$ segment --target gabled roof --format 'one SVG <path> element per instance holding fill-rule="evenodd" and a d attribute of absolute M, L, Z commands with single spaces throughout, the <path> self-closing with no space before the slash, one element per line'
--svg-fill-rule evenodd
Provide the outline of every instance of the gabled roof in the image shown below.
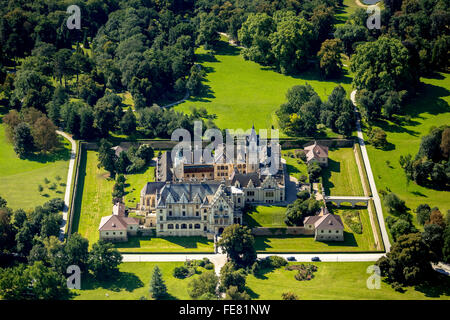
<path fill-rule="evenodd" d="M 125 205 L 123 203 L 119 202 L 117 202 L 113 207 L 113 215 L 122 216 L 126 215 L 125 214 Z"/>
<path fill-rule="evenodd" d="M 337 230 L 343 230 L 344 228 L 342 221 L 340 217 L 340 216 L 332 214 L 326 214 L 321 216 L 317 215 L 316 216 L 306 217 L 304 220 L 304 224 L 314 224 L 315 229 Z"/>
<path fill-rule="evenodd" d="M 313 145 L 308 146 L 304 148 L 306 155 L 307 161 L 309 161 L 313 159 L 328 157 L 328 147 L 323 145 L 318 144 L 315 140 Z"/>
<path fill-rule="evenodd" d="M 128 217 L 122 217 L 115 215 L 112 215 L 108 216 L 102 217 L 99 227 L 99 231 L 126 231 L 128 225 L 135 225 L 139 224 L 139 222 L 136 218 Z"/>

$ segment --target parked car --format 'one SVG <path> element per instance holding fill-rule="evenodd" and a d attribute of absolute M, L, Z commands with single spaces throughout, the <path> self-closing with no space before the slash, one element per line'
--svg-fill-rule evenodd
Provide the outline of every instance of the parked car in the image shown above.
<path fill-rule="evenodd" d="M 290 257 L 289 258 L 288 256 L 287 261 L 296 261 L 296 258 L 292 256 Z"/>
<path fill-rule="evenodd" d="M 313 257 L 312 256 L 311 261 L 320 261 L 320 258 L 316 256 L 317 257 Z"/>

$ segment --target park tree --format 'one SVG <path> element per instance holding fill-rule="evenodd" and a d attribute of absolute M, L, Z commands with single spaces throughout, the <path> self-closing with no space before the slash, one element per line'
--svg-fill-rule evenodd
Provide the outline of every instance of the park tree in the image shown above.
<path fill-rule="evenodd" d="M 157 300 L 164 298 L 167 294 L 167 288 L 162 277 L 162 274 L 158 266 L 156 265 L 153 270 L 153 272 L 150 283 L 150 287 L 149 291 L 152 297 Z"/>
<path fill-rule="evenodd" d="M 205 45 L 205 48 L 209 49 L 218 42 L 219 38 L 218 30 L 219 28 L 219 22 L 216 16 L 212 13 L 208 13 L 202 12 L 197 16 L 199 20 L 198 27 L 196 43 L 198 45 Z"/>
<path fill-rule="evenodd" d="M 201 274 L 197 277 L 193 278 L 188 285 L 188 292 L 190 297 L 197 300 L 210 299 L 216 297 L 216 288 L 218 284 L 218 278 L 213 271 L 206 271 Z"/>
<path fill-rule="evenodd" d="M 450 223 L 448 223 L 443 233 L 443 244 L 442 251 L 443 261 L 446 263 L 450 263 Z"/>
<path fill-rule="evenodd" d="M 125 135 L 130 135 L 136 132 L 136 117 L 130 106 L 124 114 L 119 124 L 119 126 L 121 129 L 122 133 L 127 134 Z"/>
<path fill-rule="evenodd" d="M 250 297 L 247 292 L 243 291 L 239 291 L 239 290 L 237 286 L 229 286 L 225 293 L 225 300 L 250 300 Z"/>
<path fill-rule="evenodd" d="M 416 208 L 415 213 L 416 211 L 416 217 L 417 221 L 420 225 L 424 225 L 430 218 L 431 210 L 430 206 L 427 204 L 421 204 Z"/>
<path fill-rule="evenodd" d="M 394 91 L 407 90 L 417 84 L 418 79 L 414 79 L 412 67 L 408 51 L 403 45 L 400 40 L 383 36 L 375 41 L 362 44 L 356 48 L 356 52 L 351 59 L 351 70 L 354 74 L 353 84 L 358 89 L 364 88 L 373 92 L 379 89 L 386 91 Z"/>
<path fill-rule="evenodd" d="M 191 95 L 200 95 L 204 92 L 205 88 L 204 89 L 203 81 L 205 77 L 205 72 L 200 65 L 193 65 L 190 70 L 190 75 L 188 81 L 187 79 L 186 87 L 189 91 Z"/>
<path fill-rule="evenodd" d="M 236 286 L 239 292 L 243 292 L 245 288 L 246 280 L 246 275 L 244 269 L 238 269 L 233 262 L 228 262 L 221 268 L 220 275 L 220 290 L 223 292 L 227 290 L 231 286 Z"/>
<path fill-rule="evenodd" d="M 107 279 L 112 277 L 118 273 L 118 267 L 122 261 L 122 257 L 118 250 L 114 248 L 113 244 L 99 240 L 97 243 L 93 244 L 92 249 L 89 253 L 88 264 L 89 268 L 93 273 L 96 278 L 101 279 Z"/>
<path fill-rule="evenodd" d="M 368 132 L 368 140 L 373 146 L 377 148 L 381 148 L 381 149 L 387 146 L 388 142 L 387 141 L 387 136 L 386 132 L 382 129 L 377 127 L 373 127 L 375 128 L 370 128 Z"/>
<path fill-rule="evenodd" d="M 104 139 L 100 140 L 100 141 L 98 157 L 98 166 L 103 168 L 110 173 L 111 177 L 115 174 L 116 170 L 116 158 L 117 158 L 113 149 L 112 150 L 112 145 L 108 140 Z"/>
<path fill-rule="evenodd" d="M 89 254 L 88 249 L 89 245 L 89 241 L 81 236 L 80 234 L 76 232 L 71 235 L 68 239 L 64 247 L 65 261 L 66 265 L 75 265 L 79 266 L 82 271 L 86 271 L 88 266 L 88 262 Z"/>
<path fill-rule="evenodd" d="M 406 212 L 408 208 L 406 206 L 405 201 L 399 198 L 396 194 L 391 192 L 384 197 L 383 201 L 387 208 L 389 213 L 396 215 L 400 215 Z"/>
<path fill-rule="evenodd" d="M 275 13 L 274 18 L 276 22 L 276 30 L 270 35 L 270 39 L 272 51 L 275 61 L 275 66 L 278 71 L 284 74 L 289 74 L 304 70 L 309 56 L 310 46 L 310 42 L 314 37 L 313 25 L 305 19 L 297 16 L 291 12 L 279 12 Z"/>
<path fill-rule="evenodd" d="M 324 4 L 320 4 L 314 8 L 310 21 L 314 27 L 315 34 L 316 40 L 312 42 L 314 47 L 314 51 L 318 51 L 320 47 L 321 43 L 323 48 L 323 43 L 328 39 L 330 34 L 333 33 L 335 20 L 334 15 L 335 15 L 333 7 Z"/>
<path fill-rule="evenodd" d="M 117 107 L 122 108 L 122 101 L 120 97 L 113 93 L 106 93 L 105 96 L 98 100 L 94 108 L 94 124 L 98 131 L 101 137 L 106 137 L 109 133 L 109 131 L 115 131 L 117 125 L 120 118 L 118 120 L 116 109 Z"/>
<path fill-rule="evenodd" d="M 59 82 L 61 86 L 63 77 L 66 83 L 68 78 L 70 78 L 75 72 L 72 65 L 71 60 L 72 54 L 70 50 L 64 48 L 57 51 L 54 56 L 53 65 L 53 73 L 55 77 Z"/>
<path fill-rule="evenodd" d="M 420 233 L 407 234 L 409 235 L 400 236 L 398 240 L 394 243 L 389 252 L 378 260 L 376 264 L 380 267 L 381 275 L 386 277 L 387 281 L 393 284 L 398 283 L 402 285 L 413 285 L 423 283 L 423 281 L 428 279 L 433 272 L 431 267 L 430 260 L 431 259 L 429 250 L 427 246 L 423 241 Z"/>
<path fill-rule="evenodd" d="M 89 140 L 93 139 L 96 135 L 96 131 L 94 127 L 94 114 L 92 108 L 87 106 L 82 106 L 84 107 L 79 108 L 77 112 L 80 120 L 79 125 L 79 135 L 81 139 Z"/>
<path fill-rule="evenodd" d="M 272 32 L 274 32 L 275 28 L 274 22 L 272 17 L 265 13 L 251 13 L 238 32 L 238 37 L 243 46 L 245 47 L 242 52 L 244 58 L 265 65 L 269 65 L 274 62 L 269 37 Z"/>
<path fill-rule="evenodd" d="M 14 83 L 14 90 L 13 90 L 10 103 L 14 106 L 18 106 L 23 108 L 34 107 L 44 112 L 46 104 L 51 100 L 53 92 L 53 87 L 47 77 L 36 71 L 25 69 L 17 71 Z"/>
<path fill-rule="evenodd" d="M 296 199 L 293 203 L 288 205 L 286 212 L 285 223 L 290 226 L 299 226 L 303 225 L 303 222 L 306 217 L 311 216 L 316 214 L 320 211 L 321 207 L 321 203 L 313 198 L 310 197 L 306 199 L 300 198 Z"/>
<path fill-rule="evenodd" d="M 326 78 L 337 76 L 342 72 L 342 61 L 341 63 L 342 44 L 339 39 L 328 39 L 323 42 L 321 46 L 320 50 L 317 55 L 319 59 L 319 63 L 321 71 Z"/>
<path fill-rule="evenodd" d="M 254 247 L 254 238 L 251 231 L 248 227 L 239 225 L 238 224 L 234 224 L 225 228 L 222 234 L 222 238 L 220 240 L 218 244 L 235 264 L 238 267 L 244 267 L 251 266 L 256 259 L 256 251 Z"/>
<path fill-rule="evenodd" d="M 344 25 L 336 27 L 336 31 L 334 33 L 335 38 L 339 39 L 342 41 L 345 53 L 349 56 L 354 52 L 353 45 L 366 41 L 368 36 L 366 27 L 354 24 L 344 24 Z"/>
<path fill-rule="evenodd" d="M 317 181 L 317 180 L 320 176 L 322 171 L 322 167 L 315 161 L 311 161 L 313 162 L 308 163 L 307 167 L 307 171 L 309 176 L 310 181 Z"/>
<path fill-rule="evenodd" d="M 432 208 L 431 211 L 430 215 L 429 220 L 425 222 L 425 225 L 430 224 L 434 224 L 440 226 L 441 228 L 445 228 L 446 227 L 446 223 L 442 214 L 439 210 L 438 208 Z"/>
<path fill-rule="evenodd" d="M 45 266 L 43 262 L 39 261 L 28 267 L 24 272 L 25 276 L 32 291 L 32 299 L 39 300 L 66 300 L 70 295 L 64 275 L 53 270 Z"/>
<path fill-rule="evenodd" d="M 443 257 L 444 236 L 444 232 L 445 228 L 437 224 L 428 224 L 424 226 L 424 231 L 422 235 L 423 242 L 427 245 L 431 253 L 431 261 L 438 263 Z"/>
<path fill-rule="evenodd" d="M 15 128 L 13 140 L 14 140 L 14 150 L 17 155 L 22 159 L 28 155 L 34 152 L 35 148 L 34 141 L 29 125 L 23 122 L 23 123 L 18 124 L 16 128 Z"/>
<path fill-rule="evenodd" d="M 0 198 L 0 243 L 2 244 L 0 248 L 0 253 L 5 253 L 13 251 L 15 248 L 16 242 L 15 244 L 16 229 L 14 224 L 12 220 L 13 215 L 12 210 L 6 207 L 6 201 L 2 198 Z"/>
<path fill-rule="evenodd" d="M 34 143 L 37 149 L 42 152 L 51 152 L 60 146 L 60 142 L 57 135 L 56 131 L 57 129 L 53 122 L 44 115 L 35 121 L 32 128 L 32 132 Z"/>

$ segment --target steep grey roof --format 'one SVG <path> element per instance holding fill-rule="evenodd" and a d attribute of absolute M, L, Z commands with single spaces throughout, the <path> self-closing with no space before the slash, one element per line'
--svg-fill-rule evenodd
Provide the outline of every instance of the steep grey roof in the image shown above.
<path fill-rule="evenodd" d="M 169 198 L 171 201 L 180 203 L 184 202 L 188 203 L 199 200 L 199 204 L 209 204 L 208 196 L 214 196 L 222 183 L 218 181 L 207 181 L 209 182 L 187 183 L 176 183 L 154 182 L 148 182 L 141 192 L 142 195 L 149 194 L 157 194 L 157 200 L 158 206 L 164 206 Z M 229 194 L 229 190 L 226 187 L 225 192 Z"/>
<path fill-rule="evenodd" d="M 344 228 L 342 221 L 339 215 L 329 214 L 328 214 L 321 216 L 321 219 L 317 220 L 315 223 L 315 227 L 316 229 L 337 230 L 343 230 Z"/>
<path fill-rule="evenodd" d="M 314 144 L 306 147 L 304 149 L 306 153 L 307 161 L 309 161 L 313 159 L 328 157 L 328 148 L 329 147 L 318 144 L 315 140 Z"/>
<path fill-rule="evenodd" d="M 159 181 L 172 181 L 173 179 L 173 175 L 171 169 L 173 165 L 172 162 L 171 153 L 172 152 L 168 151 L 162 154 L 158 160 L 158 164 L 157 179 Z"/>
<path fill-rule="evenodd" d="M 161 181 L 159 182 L 149 182 L 145 185 L 141 191 L 141 195 L 152 194 L 154 193 L 163 187 L 166 183 L 167 182 Z"/>
<path fill-rule="evenodd" d="M 247 187 L 248 184 L 250 180 L 251 180 L 254 186 L 256 187 L 260 186 L 262 181 L 258 172 L 253 172 L 245 174 L 238 173 L 237 171 L 234 171 L 230 178 L 231 180 L 231 185 L 235 185 L 236 181 L 238 181 L 242 188 L 243 187 Z"/>

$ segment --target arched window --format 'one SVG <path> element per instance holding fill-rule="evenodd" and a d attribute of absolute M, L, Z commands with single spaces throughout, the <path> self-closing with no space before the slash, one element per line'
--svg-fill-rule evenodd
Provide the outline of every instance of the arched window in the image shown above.
<path fill-rule="evenodd" d="M 185 224 L 181 224 L 181 229 L 187 229 L 187 225 Z"/>
<path fill-rule="evenodd" d="M 194 228 L 195 226 L 195 229 L 200 229 L 201 228 L 200 224 L 195 224 Z"/>

